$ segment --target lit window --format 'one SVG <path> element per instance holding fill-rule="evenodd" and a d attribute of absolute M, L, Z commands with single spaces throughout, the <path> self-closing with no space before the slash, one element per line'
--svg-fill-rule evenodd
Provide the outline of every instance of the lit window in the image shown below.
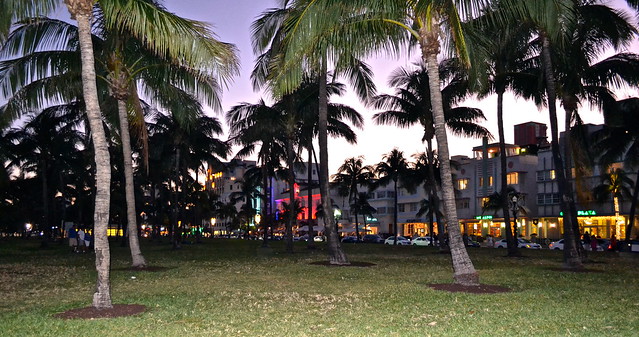
<path fill-rule="evenodd" d="M 550 180 L 555 180 L 556 176 L 555 175 L 555 170 L 550 170 Z"/>
<path fill-rule="evenodd" d="M 519 176 L 518 172 L 512 172 L 507 174 L 507 184 L 509 185 L 513 185 L 518 184 L 518 176 Z"/>
<path fill-rule="evenodd" d="M 458 182 L 458 186 L 457 186 L 459 190 L 464 190 L 468 188 L 469 180 L 470 179 L 458 179 L 457 184 Z"/>

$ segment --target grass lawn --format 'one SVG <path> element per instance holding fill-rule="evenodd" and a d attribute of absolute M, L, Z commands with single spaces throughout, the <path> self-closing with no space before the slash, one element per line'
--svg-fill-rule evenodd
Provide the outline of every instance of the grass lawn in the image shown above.
<path fill-rule="evenodd" d="M 52 315 L 71 309 L 90 306 L 96 277 L 93 254 L 74 255 L 64 246 L 55 245 L 45 250 L 39 249 L 39 242 L 9 239 L 0 242 L 0 336 L 376 336 L 639 336 L 639 254 L 628 255 L 604 252 L 592 254 L 587 273 L 560 272 L 561 251 L 524 251 L 524 258 L 504 258 L 505 250 L 478 248 L 468 250 L 483 283 L 509 287 L 513 292 L 496 294 L 463 294 L 432 290 L 427 284 L 452 282 L 452 269 L 449 255 L 438 254 L 431 247 L 397 247 L 368 244 L 346 244 L 345 248 L 350 260 L 375 263 L 373 267 L 327 267 L 308 263 L 326 260 L 325 246 L 309 252 L 301 242 L 292 256 L 284 253 L 283 242 L 272 242 L 270 250 L 261 250 L 258 241 L 214 239 L 173 251 L 168 243 L 143 242 L 143 253 L 151 265 L 166 268 L 155 272 L 126 270 L 129 263 L 128 249 L 112 242 L 111 284 L 113 304 L 144 304 L 149 310 L 137 316 L 107 319 L 81 320 L 62 320 Z"/>

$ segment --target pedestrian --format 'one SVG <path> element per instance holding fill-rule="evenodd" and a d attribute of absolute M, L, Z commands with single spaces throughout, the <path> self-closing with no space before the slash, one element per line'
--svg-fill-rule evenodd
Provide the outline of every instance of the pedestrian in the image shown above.
<path fill-rule="evenodd" d="M 486 246 L 489 248 L 493 248 L 494 246 L 494 242 L 493 238 L 491 234 L 488 234 L 487 237 L 486 242 Z"/>
<path fill-rule="evenodd" d="M 598 242 L 595 235 L 592 235 L 590 241 L 591 251 L 593 251 L 593 252 L 598 250 Z"/>
<path fill-rule="evenodd" d="M 590 241 L 590 236 L 588 232 L 586 231 L 583 235 L 583 241 L 586 243 L 590 243 L 591 239 Z"/>
<path fill-rule="evenodd" d="M 69 247 L 71 247 L 71 252 L 76 252 L 78 243 L 77 239 L 78 237 L 78 233 L 76 225 L 73 225 L 68 231 L 67 235 L 69 242 Z"/>
<path fill-rule="evenodd" d="M 609 251 L 615 251 L 617 247 L 617 241 L 616 236 L 617 235 L 613 234 L 610 240 Z"/>
<path fill-rule="evenodd" d="M 85 241 L 85 232 L 83 228 L 81 227 L 80 227 L 77 233 L 78 248 L 78 252 L 80 253 L 84 253 L 86 252 Z"/>
<path fill-rule="evenodd" d="M 91 233 L 87 230 L 85 233 L 84 239 L 85 243 L 85 249 L 87 249 L 88 250 L 91 246 L 92 241 L 92 237 Z"/>

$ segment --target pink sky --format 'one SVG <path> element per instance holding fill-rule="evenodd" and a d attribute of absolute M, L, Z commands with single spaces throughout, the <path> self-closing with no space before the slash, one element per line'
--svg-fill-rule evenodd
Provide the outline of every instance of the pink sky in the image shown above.
<path fill-rule="evenodd" d="M 213 30 L 220 40 L 235 44 L 240 51 L 241 73 L 224 93 L 222 100 L 224 111 L 236 104 L 242 102 L 256 103 L 262 95 L 254 93 L 250 81 L 250 75 L 254 60 L 250 40 L 250 25 L 259 14 L 268 8 L 277 6 L 278 2 L 274 0 L 245 0 L 223 1 L 188 0 L 168 0 L 164 2 L 167 9 L 181 16 L 207 22 L 213 25 Z M 410 129 L 398 129 L 394 127 L 377 126 L 370 120 L 375 111 L 366 108 L 350 93 L 343 98 L 335 98 L 334 101 L 347 104 L 357 109 L 366 119 L 364 130 L 358 131 L 359 143 L 353 146 L 341 140 L 329 140 L 330 167 L 332 174 L 346 157 L 363 155 L 367 164 L 379 163 L 383 154 L 397 147 L 409 156 L 424 149 L 421 139 L 421 129 L 417 127 Z M 512 125 L 532 121 L 548 123 L 547 113 L 538 110 L 532 103 L 506 96 L 505 100 L 506 128 L 506 141 L 513 141 Z M 388 76 L 397 67 L 410 65 L 414 59 L 403 58 L 398 60 L 377 58 L 368 60 L 375 72 L 375 80 L 380 92 L 389 93 L 394 92 L 386 84 Z M 497 136 L 496 112 L 496 99 L 491 97 L 482 101 L 469 101 L 465 105 L 481 108 L 488 119 L 482 124 Z M 453 137 L 449 135 L 450 155 L 471 155 L 472 147 L 482 144 L 480 140 Z M 589 107 L 584 107 L 580 110 L 586 123 L 602 123 L 604 118 L 597 112 L 587 111 Z M 626 90 L 618 93 L 619 99 L 638 95 L 637 90 Z M 639 53 L 639 43 L 635 42 L 630 50 Z M 563 124 L 563 120 L 559 120 L 560 130 Z M 216 114 L 221 119 L 223 114 Z"/>

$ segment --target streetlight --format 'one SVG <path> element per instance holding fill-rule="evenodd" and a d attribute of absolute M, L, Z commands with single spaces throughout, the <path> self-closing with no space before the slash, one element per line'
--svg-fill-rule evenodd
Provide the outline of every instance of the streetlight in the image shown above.
<path fill-rule="evenodd" d="M 518 193 L 514 193 L 509 201 L 509 205 L 513 215 L 514 226 L 514 235 L 516 240 L 518 236 L 517 233 L 518 229 L 517 228 L 517 216 L 519 209 L 521 205 L 519 204 L 523 204 L 523 197 Z"/>

